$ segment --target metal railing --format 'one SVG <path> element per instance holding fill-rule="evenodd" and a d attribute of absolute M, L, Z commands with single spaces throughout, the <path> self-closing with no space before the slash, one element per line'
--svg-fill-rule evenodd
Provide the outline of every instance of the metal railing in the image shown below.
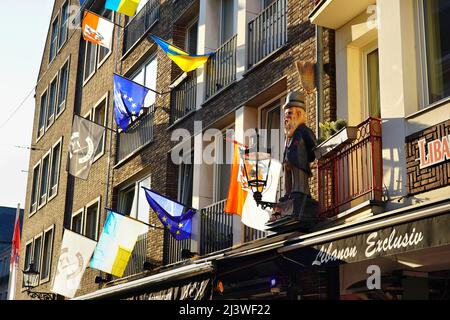
<path fill-rule="evenodd" d="M 244 242 L 248 242 L 262 238 L 266 237 L 266 232 L 251 228 L 247 226 L 244 226 Z"/>
<path fill-rule="evenodd" d="M 133 18 L 124 28 L 123 54 L 127 53 L 135 43 L 139 41 L 159 18 L 160 12 L 160 0 L 149 0 L 145 5 Z"/>
<path fill-rule="evenodd" d="M 166 265 L 172 264 L 178 262 L 182 260 L 181 253 L 183 249 L 190 250 L 191 246 L 191 239 L 187 239 L 179 241 L 177 240 L 166 230 L 164 233 L 164 243 L 163 260 L 163 264 Z"/>
<path fill-rule="evenodd" d="M 224 212 L 226 200 L 223 200 L 201 210 L 201 222 L 200 245 L 200 256 L 231 247 L 233 244 L 233 216 Z"/>
<path fill-rule="evenodd" d="M 287 42 L 287 0 L 277 0 L 269 6 L 248 24 L 248 68 L 249 68 L 282 46 Z"/>
<path fill-rule="evenodd" d="M 117 161 L 118 163 L 136 150 L 152 141 L 154 134 L 154 106 L 150 108 L 148 113 L 144 115 L 128 128 L 126 132 L 122 132 L 118 134 Z"/>
<path fill-rule="evenodd" d="M 123 277 L 131 276 L 140 273 L 144 271 L 144 263 L 146 262 L 147 250 L 147 243 L 148 237 L 146 233 L 139 236 L 132 253 L 130 259 L 124 272 Z"/>
<path fill-rule="evenodd" d="M 327 217 L 335 216 L 345 210 L 369 200 L 382 201 L 382 150 L 381 119 L 370 118 L 358 126 L 356 139 L 328 158 L 322 159 L 318 161 L 318 186 L 320 210 L 321 215 Z"/>
<path fill-rule="evenodd" d="M 206 99 L 207 99 L 222 89 L 236 80 L 236 55 L 237 35 L 235 35 L 222 45 L 208 60 L 206 67 Z"/>
<path fill-rule="evenodd" d="M 192 72 L 194 73 L 189 73 L 187 77 L 176 87 L 171 91 L 171 121 L 172 123 L 181 118 L 196 108 L 197 84 L 196 72 Z"/>

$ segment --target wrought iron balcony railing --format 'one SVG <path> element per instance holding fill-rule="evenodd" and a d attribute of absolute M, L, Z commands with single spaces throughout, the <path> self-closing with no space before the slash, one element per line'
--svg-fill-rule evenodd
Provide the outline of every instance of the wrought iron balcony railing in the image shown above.
<path fill-rule="evenodd" d="M 195 72 L 189 73 L 187 77 L 176 87 L 171 91 L 171 121 L 172 123 L 181 118 L 196 108 L 197 86 L 197 80 Z"/>
<path fill-rule="evenodd" d="M 355 140 L 345 146 L 330 157 L 319 160 L 318 165 L 318 183 L 320 210 L 321 215 L 327 217 L 335 216 L 345 210 L 369 200 L 382 201 L 382 146 L 381 123 L 380 119 L 370 118 L 357 127 L 357 135 Z"/>
<path fill-rule="evenodd" d="M 206 99 L 212 96 L 219 91 L 236 80 L 236 57 L 237 35 L 235 35 L 222 45 L 209 59 L 206 66 Z"/>
<path fill-rule="evenodd" d="M 282 46 L 287 42 L 287 0 L 276 0 L 248 24 L 248 69 Z"/>
<path fill-rule="evenodd" d="M 224 212 L 225 204 L 226 200 L 223 200 L 201 210 L 200 252 L 200 256 L 231 247 L 233 244 L 233 216 Z"/>
<path fill-rule="evenodd" d="M 163 261 L 163 265 L 167 265 L 179 262 L 183 260 L 181 255 L 184 248 L 190 251 L 191 247 L 191 239 L 187 239 L 179 241 L 174 238 L 167 230 L 164 234 L 164 242 Z"/>
<path fill-rule="evenodd" d="M 144 271 L 144 263 L 146 262 L 148 243 L 148 237 L 147 233 L 146 233 L 139 236 L 134 248 L 131 256 L 127 266 L 123 275 L 125 277 L 135 275 L 140 273 Z"/>
<path fill-rule="evenodd" d="M 160 0 L 149 0 L 145 5 L 133 18 L 124 28 L 123 49 L 123 53 L 124 55 L 143 37 L 159 18 L 160 12 Z"/>
<path fill-rule="evenodd" d="M 135 151 L 146 145 L 152 141 L 154 136 L 154 106 L 150 108 L 148 113 L 144 115 L 128 128 L 126 132 L 122 132 L 118 134 L 117 162 L 120 162 Z"/>

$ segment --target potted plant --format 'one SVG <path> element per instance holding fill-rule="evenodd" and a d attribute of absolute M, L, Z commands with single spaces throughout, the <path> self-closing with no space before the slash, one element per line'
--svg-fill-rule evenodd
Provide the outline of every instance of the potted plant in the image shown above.
<path fill-rule="evenodd" d="M 345 145 L 352 142 L 356 138 L 357 132 L 357 127 L 349 127 L 345 120 L 339 119 L 340 120 L 321 123 L 320 122 L 320 126 L 322 134 L 318 141 L 319 145 L 315 149 L 315 154 L 317 159 L 329 156 L 341 149 Z"/>

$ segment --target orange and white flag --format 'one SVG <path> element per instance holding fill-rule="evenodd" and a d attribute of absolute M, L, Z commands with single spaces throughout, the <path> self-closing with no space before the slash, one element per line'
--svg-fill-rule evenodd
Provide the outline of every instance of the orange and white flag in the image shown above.
<path fill-rule="evenodd" d="M 83 38 L 86 40 L 109 49 L 111 50 L 113 35 L 114 27 L 114 23 L 95 14 L 89 11 L 86 11 L 82 22 L 82 26 Z"/>
<path fill-rule="evenodd" d="M 241 215 L 241 222 L 247 226 L 255 229 L 263 231 L 267 229 L 266 223 L 270 220 L 271 212 L 267 209 L 263 209 L 259 207 L 254 199 L 252 190 L 248 187 L 247 180 L 244 168 L 244 160 L 241 155 L 239 146 L 235 142 L 233 161 L 230 180 L 229 190 L 225 208 L 226 213 Z M 281 163 L 277 160 L 272 158 L 270 163 L 267 184 L 262 193 L 263 201 L 270 202 L 275 202 L 277 194 L 281 170 Z"/>

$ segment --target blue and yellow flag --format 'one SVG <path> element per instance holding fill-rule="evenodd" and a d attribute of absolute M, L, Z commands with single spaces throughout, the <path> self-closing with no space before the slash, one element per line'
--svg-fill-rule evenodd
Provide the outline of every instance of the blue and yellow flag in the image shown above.
<path fill-rule="evenodd" d="M 128 16 L 134 16 L 141 0 L 106 0 L 105 7 L 107 9 L 122 13 Z"/>
<path fill-rule="evenodd" d="M 190 238 L 192 230 L 192 219 L 196 211 L 188 208 L 181 204 L 144 187 L 143 187 L 148 202 L 152 209 L 157 213 L 158 217 L 164 226 L 176 240 L 182 240 Z"/>
<path fill-rule="evenodd" d="M 153 35 L 150 35 L 153 40 L 158 44 L 171 60 L 175 62 L 179 66 L 181 70 L 185 72 L 189 72 L 194 70 L 205 63 L 206 63 L 209 58 L 213 53 L 209 53 L 204 55 L 196 55 L 190 54 L 180 49 L 157 37 Z"/>
<path fill-rule="evenodd" d="M 129 125 L 139 114 L 144 104 L 147 95 L 150 89 L 116 74 L 114 74 L 114 107 L 117 125 L 125 131 Z"/>

